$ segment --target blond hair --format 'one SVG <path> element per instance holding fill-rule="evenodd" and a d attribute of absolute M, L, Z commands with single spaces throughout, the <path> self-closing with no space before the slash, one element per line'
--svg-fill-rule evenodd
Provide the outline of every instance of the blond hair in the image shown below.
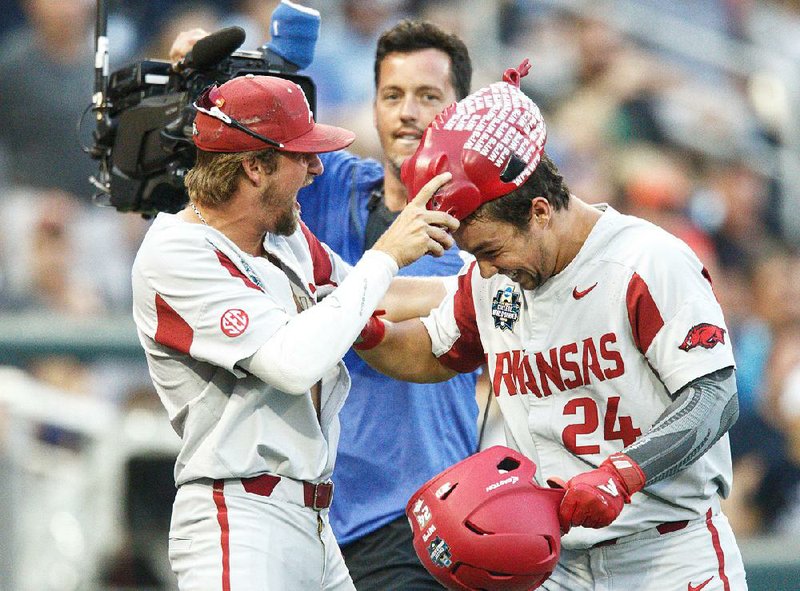
<path fill-rule="evenodd" d="M 278 154 L 276 150 L 270 148 L 265 150 L 230 153 L 220 153 L 197 150 L 197 159 L 195 164 L 185 177 L 184 182 L 191 200 L 199 205 L 214 206 L 222 205 L 230 200 L 244 174 L 242 163 L 250 159 L 257 159 L 263 163 L 268 174 L 274 173 L 277 168 Z"/>

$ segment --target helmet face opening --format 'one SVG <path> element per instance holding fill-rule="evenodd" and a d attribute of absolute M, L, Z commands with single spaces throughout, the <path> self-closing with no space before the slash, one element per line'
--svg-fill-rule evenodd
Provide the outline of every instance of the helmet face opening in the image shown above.
<path fill-rule="evenodd" d="M 501 446 L 494 446 L 457 463 L 423 485 L 410 499 L 406 511 L 413 531 L 415 550 L 428 571 L 448 589 L 467 590 L 528 590 L 537 588 L 551 575 L 560 555 L 560 529 L 556 512 L 565 491 L 541 487 L 534 480 L 536 466 L 532 461 L 515 451 Z"/>
<path fill-rule="evenodd" d="M 510 457 L 505 457 L 497 464 L 497 468 L 499 472 L 509 472 L 516 469 L 520 467 L 521 463 L 517 459 Z"/>

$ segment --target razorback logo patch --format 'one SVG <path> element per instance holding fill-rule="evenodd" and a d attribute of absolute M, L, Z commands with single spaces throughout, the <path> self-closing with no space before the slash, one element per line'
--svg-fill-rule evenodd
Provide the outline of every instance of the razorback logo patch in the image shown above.
<path fill-rule="evenodd" d="M 713 324 L 705 323 L 700 323 L 689 330 L 685 338 L 679 348 L 684 351 L 688 351 L 699 346 L 706 349 L 710 349 L 714 347 L 719 343 L 725 344 L 725 336 L 726 330 Z"/>
<path fill-rule="evenodd" d="M 244 333 L 249 324 L 249 318 L 246 312 L 240 309 L 229 309 L 220 317 L 220 328 L 225 335 L 232 338 L 237 337 Z"/>

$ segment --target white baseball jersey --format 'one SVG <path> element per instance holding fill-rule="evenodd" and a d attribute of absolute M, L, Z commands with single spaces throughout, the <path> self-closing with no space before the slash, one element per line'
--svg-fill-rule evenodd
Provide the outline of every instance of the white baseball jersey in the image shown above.
<path fill-rule="evenodd" d="M 265 341 L 294 315 L 313 304 L 318 287 L 339 284 L 350 268 L 302 226 L 290 237 L 267 235 L 264 248 L 282 263 L 283 270 L 265 258 L 247 255 L 215 228 L 187 223 L 174 215 L 160 213 L 146 235 L 133 266 L 134 317 L 156 389 L 183 444 L 175 466 L 176 485 L 202 478 L 221 479 L 254 476 L 264 472 L 314 482 L 328 479 L 332 471 L 339 434 L 338 414 L 349 388 L 349 376 L 341 361 L 321 380 L 321 406 L 319 420 L 309 394 L 292 396 L 241 370 L 236 363 L 254 354 Z"/>
<path fill-rule="evenodd" d="M 598 466 L 607 456 L 631 444 L 646 432 L 671 402 L 670 396 L 692 380 L 734 364 L 727 329 L 706 270 L 686 244 L 649 222 L 621 214 L 607 206 L 599 206 L 605 210 L 574 260 L 567 267 L 535 290 L 526 291 L 501 274 L 483 280 L 474 263 L 460 276 L 459 290 L 423 321 L 431 337 L 433 352 L 443 364 L 457 371 L 471 370 L 486 360 L 511 445 L 532 458 L 538 465 L 537 479 L 559 476 L 565 479 Z M 562 539 L 565 548 L 585 548 L 602 541 L 635 533 L 665 522 L 699 518 L 707 512 L 718 493 L 726 497 L 731 483 L 731 461 L 727 434 L 691 466 L 637 494 L 615 522 L 603 529 L 574 528 Z"/>

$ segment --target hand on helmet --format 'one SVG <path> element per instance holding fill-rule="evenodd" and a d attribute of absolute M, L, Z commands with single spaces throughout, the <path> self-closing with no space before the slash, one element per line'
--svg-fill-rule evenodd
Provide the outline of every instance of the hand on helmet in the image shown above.
<path fill-rule="evenodd" d="M 559 519 L 562 531 L 566 534 L 572 526 L 596 528 L 608 526 L 619 516 L 625 503 L 629 503 L 632 495 L 642 489 L 645 483 L 645 477 L 639 466 L 625 454 L 619 453 L 609 457 L 596 469 L 576 475 L 566 482 L 558 478 L 549 478 L 547 483 L 556 488 L 564 488 L 566 492 L 559 508 Z"/>

